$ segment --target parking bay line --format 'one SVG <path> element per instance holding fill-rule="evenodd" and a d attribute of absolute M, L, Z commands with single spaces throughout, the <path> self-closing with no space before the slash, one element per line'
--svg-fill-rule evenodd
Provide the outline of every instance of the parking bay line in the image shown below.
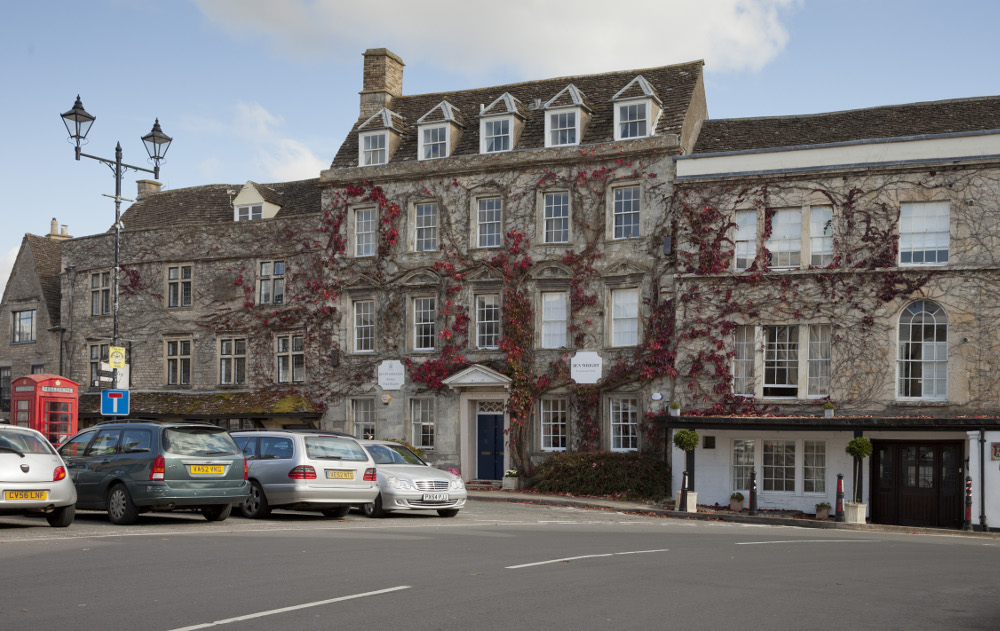
<path fill-rule="evenodd" d="M 632 551 L 612 553 L 585 555 L 562 558 L 504 567 L 507 569 L 518 569 L 549 564 L 560 563 L 584 559 L 616 556 L 623 555 L 644 554 L 648 553 L 665 552 L 669 549 L 655 549 L 653 550 L 648 550 Z"/>
<path fill-rule="evenodd" d="M 411 588 L 411 586 L 398 586 L 392 588 L 339 597 L 331 599 L 270 610 L 217 621 L 174 629 L 170 631 L 192 631 L 237 622 L 313 607 L 325 605 L 349 600 L 394 592 Z"/>

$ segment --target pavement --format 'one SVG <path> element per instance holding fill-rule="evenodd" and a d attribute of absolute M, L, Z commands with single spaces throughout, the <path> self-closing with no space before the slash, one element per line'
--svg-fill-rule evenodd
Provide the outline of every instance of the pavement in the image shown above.
<path fill-rule="evenodd" d="M 791 511 L 758 511 L 758 515 L 750 516 L 746 510 L 738 512 L 731 511 L 728 507 L 699 505 L 695 513 L 674 510 L 671 504 L 649 503 L 594 497 L 546 494 L 522 490 L 488 490 L 468 489 L 468 496 L 471 501 L 500 502 L 574 507 L 587 509 L 612 511 L 631 514 L 652 515 L 679 519 L 811 528 L 893 533 L 972 537 L 1000 539 L 1000 531 L 987 532 L 877 524 L 854 524 L 838 522 L 832 517 L 826 520 L 816 519 L 814 515 Z"/>

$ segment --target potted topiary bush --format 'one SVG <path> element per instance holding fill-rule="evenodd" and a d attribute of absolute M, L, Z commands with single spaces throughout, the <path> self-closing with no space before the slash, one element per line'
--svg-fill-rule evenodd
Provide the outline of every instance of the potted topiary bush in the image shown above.
<path fill-rule="evenodd" d="M 835 404 L 828 400 L 824 405 L 824 417 L 834 417 Z"/>
<path fill-rule="evenodd" d="M 674 400 L 669 406 L 669 412 L 668 410 L 669 415 L 675 417 L 679 416 L 680 412 L 680 403 Z"/>
<path fill-rule="evenodd" d="M 829 518 L 830 511 L 832 507 L 828 502 L 822 502 L 815 505 L 817 519 L 825 520 Z"/>
<path fill-rule="evenodd" d="M 687 453 L 693 451 L 699 443 L 699 436 L 694 430 L 680 429 L 675 432 L 673 438 L 673 442 L 676 447 Z M 697 493 L 694 491 L 686 491 L 682 488 L 677 494 L 677 510 L 691 512 L 697 512 Z M 681 501 L 684 496 L 687 498 L 686 505 Z"/>
<path fill-rule="evenodd" d="M 735 512 L 740 512 L 743 508 L 744 495 L 738 491 L 731 494 L 730 501 L 730 509 Z"/>
<path fill-rule="evenodd" d="M 867 504 L 858 501 L 861 499 L 860 492 L 861 475 L 859 469 L 854 476 L 854 489 L 851 501 L 844 501 L 845 522 L 850 523 L 866 523 Z M 870 440 L 865 437 L 857 437 L 848 442 L 845 448 L 846 453 L 856 459 L 862 461 L 873 453 L 873 447 Z"/>

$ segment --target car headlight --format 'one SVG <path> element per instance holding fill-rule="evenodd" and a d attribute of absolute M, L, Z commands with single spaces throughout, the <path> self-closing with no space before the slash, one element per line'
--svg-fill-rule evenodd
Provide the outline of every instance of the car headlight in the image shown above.
<path fill-rule="evenodd" d="M 409 490 L 412 488 L 409 481 L 389 474 L 386 478 L 386 482 L 392 487 L 396 489 L 403 490 Z"/>
<path fill-rule="evenodd" d="M 456 477 L 451 480 L 450 489 L 465 489 L 464 484 L 461 478 Z"/>

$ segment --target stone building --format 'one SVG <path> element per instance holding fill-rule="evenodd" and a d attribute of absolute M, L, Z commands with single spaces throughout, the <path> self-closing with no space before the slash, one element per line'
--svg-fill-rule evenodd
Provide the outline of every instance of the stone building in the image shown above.
<path fill-rule="evenodd" d="M 815 503 L 834 502 L 837 472 L 845 474 L 848 498 L 857 480 L 872 522 L 958 528 L 964 517 L 965 477 L 972 476 L 976 527 L 1000 526 L 996 500 L 1000 487 L 995 460 L 1000 459 L 1000 377 L 995 364 L 1000 352 L 1000 259 L 1000 96 L 799 116 L 705 121 L 692 155 L 678 158 L 673 211 L 676 218 L 676 313 L 678 392 L 684 416 L 664 419 L 669 427 L 696 429 L 703 439 L 686 464 L 695 475 L 699 503 L 727 503 L 731 492 L 748 493 L 751 471 L 757 474 L 760 507 L 812 510 Z M 869 461 L 857 464 L 843 452 L 847 441 L 864 434 L 875 449 Z M 674 466 L 675 488 L 679 487 L 682 467 Z"/>
<path fill-rule="evenodd" d="M 59 374 L 62 369 L 60 313 L 61 248 L 70 237 L 65 226 L 60 227 L 53 218 L 50 233 L 43 237 L 30 234 L 25 235 L 0 302 L 0 323 L 7 338 L 0 356 L 0 419 L 10 420 L 11 381 L 27 374 L 52 373 Z"/>

